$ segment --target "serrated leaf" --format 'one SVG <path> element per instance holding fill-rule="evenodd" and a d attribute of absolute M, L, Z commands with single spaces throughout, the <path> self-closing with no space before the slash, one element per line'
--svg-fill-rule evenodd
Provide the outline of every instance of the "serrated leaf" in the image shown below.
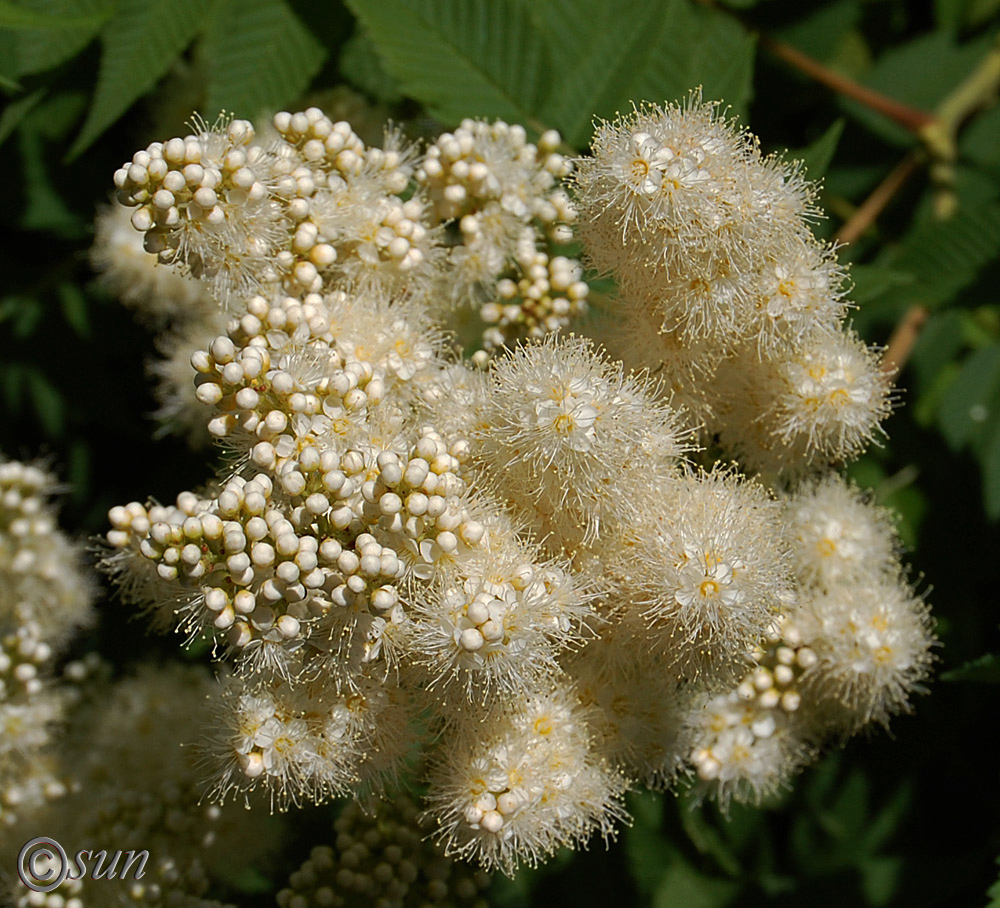
<path fill-rule="evenodd" d="M 218 0 L 203 38 L 202 51 L 209 70 L 206 109 L 211 116 L 224 109 L 244 118 L 254 118 L 263 113 L 271 113 L 288 105 L 304 93 L 326 58 L 326 52 L 284 0 Z"/>
<path fill-rule="evenodd" d="M 862 14 L 861 3 L 857 0 L 836 0 L 834 2 L 812 5 L 803 4 L 800 8 L 806 15 L 777 32 L 777 36 L 792 46 L 815 59 L 826 63 L 839 40 L 858 24 Z"/>
<path fill-rule="evenodd" d="M 968 681 L 977 682 L 1000 683 L 1000 656 L 993 653 L 987 653 L 954 669 L 944 672 L 940 675 L 941 679 L 948 682 L 964 682 Z"/>
<path fill-rule="evenodd" d="M 545 56 L 541 38 L 522 7 L 511 0 L 347 0 L 347 4 L 368 32 L 387 71 L 397 80 L 406 94 L 425 105 L 433 115 L 449 126 L 468 116 L 492 117 L 530 125 L 538 109 L 547 77 L 544 73 Z"/>
<path fill-rule="evenodd" d="M 979 432 L 992 416 L 996 418 L 998 414 L 990 412 L 1000 389 L 1000 345 L 993 345 L 976 351 L 970 355 L 962 365 L 959 375 L 943 397 L 939 418 L 939 425 L 942 435 L 953 450 L 959 450 L 969 443 L 974 433 Z"/>
<path fill-rule="evenodd" d="M 963 45 L 956 44 L 954 36 L 945 31 L 934 31 L 885 52 L 862 80 L 864 85 L 906 105 L 931 113 L 950 91 L 972 72 L 992 43 L 992 35 L 987 35 Z M 841 103 L 853 116 L 882 138 L 903 147 L 911 146 L 916 142 L 912 134 L 877 112 L 849 98 L 841 97 Z"/>
<path fill-rule="evenodd" d="M 402 100 L 403 96 L 397 81 L 383 68 L 369 36 L 363 31 L 358 31 L 345 44 L 340 57 L 340 72 L 349 82 L 375 99 L 385 104 L 395 104 Z"/>
<path fill-rule="evenodd" d="M 986 199 L 963 205 L 954 216 L 944 221 L 931 219 L 917 225 L 906 235 L 898 248 L 880 259 L 879 264 L 912 275 L 914 284 L 905 289 L 907 303 L 934 307 L 950 301 L 961 289 L 972 282 L 983 267 L 995 260 L 1000 243 L 1000 204 Z"/>
<path fill-rule="evenodd" d="M 842 117 L 832 123 L 822 135 L 808 146 L 800 151 L 791 153 L 788 157 L 802 161 L 806 174 L 809 180 L 819 180 L 824 177 L 834 156 L 846 122 Z"/>
<path fill-rule="evenodd" d="M 672 34 L 665 26 L 646 64 L 640 71 L 640 78 L 633 95 L 637 99 L 661 100 L 684 98 L 692 87 L 702 85 L 705 100 L 717 99 L 725 101 L 735 115 L 742 116 L 752 95 L 752 78 L 755 40 L 736 22 L 715 10 L 683 0 L 669 0 L 665 14 L 679 34 Z"/>
<path fill-rule="evenodd" d="M 754 43 L 744 31 L 721 12 L 693 5 L 687 0 L 626 0 L 613 4 L 592 0 L 582 5 L 574 0 L 545 0 L 532 5 L 532 14 L 542 31 L 558 37 L 551 44 L 553 82 L 549 96 L 538 117 L 545 123 L 559 129 L 572 146 L 583 148 L 589 139 L 593 117 L 610 118 L 641 100 L 660 103 L 685 99 L 692 88 L 702 84 L 705 98 L 724 100 L 736 115 L 743 113 L 750 94 Z"/>
<path fill-rule="evenodd" d="M 79 53 L 90 43 L 113 12 L 113 4 L 107 0 L 24 0 L 25 6 L 55 22 L 72 24 L 26 29 L 19 34 L 17 45 L 17 75 L 26 75 L 44 72 L 57 66 Z"/>
<path fill-rule="evenodd" d="M 907 287 L 914 282 L 913 276 L 907 272 L 884 265 L 878 264 L 862 265 L 852 265 L 850 272 L 852 290 L 850 295 L 852 300 L 861 306 L 879 298 L 893 288 Z"/>
<path fill-rule="evenodd" d="M 80 154 L 161 78 L 206 22 L 211 0 L 172 0 L 169 10 L 147 0 L 120 0 L 115 14 L 102 31 L 101 37 L 103 48 L 94 97 L 87 118 L 68 155 L 71 159 Z"/>

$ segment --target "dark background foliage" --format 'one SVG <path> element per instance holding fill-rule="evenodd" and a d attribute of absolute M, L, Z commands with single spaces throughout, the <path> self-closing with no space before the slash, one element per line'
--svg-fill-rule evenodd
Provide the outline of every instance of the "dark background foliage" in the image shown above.
<path fill-rule="evenodd" d="M 607 852 L 599 844 L 493 887 L 496 904 L 634 904 L 704 908 L 733 905 L 1000 906 L 995 859 L 1000 852 L 998 764 L 989 729 L 1000 708 L 997 562 L 1000 510 L 1000 148 L 998 0 L 834 0 L 805 4 L 789 0 L 535 0 L 347 0 L 346 4 L 273 0 L 0 0 L 0 230 L 0 449 L 9 457 L 46 460 L 68 485 L 62 521 L 75 534 L 100 534 L 109 506 L 150 495 L 165 501 L 206 478 L 206 454 L 191 452 L 184 439 L 158 435 L 145 363 L 155 354 L 154 336 L 95 284 L 86 256 L 96 207 L 107 201 L 115 168 L 150 141 L 181 133 L 194 109 L 211 119 L 221 107 L 246 117 L 308 102 L 331 103 L 346 84 L 414 134 L 431 133 L 466 116 L 503 117 L 537 130 L 555 126 L 580 153 L 586 150 L 594 115 L 610 116 L 634 102 L 679 100 L 700 84 L 706 98 L 721 98 L 771 148 L 805 160 L 812 177 L 823 177 L 821 235 L 851 239 L 840 255 L 852 265 L 854 325 L 871 342 L 886 343 L 900 324 L 921 327 L 897 384 L 905 389 L 885 442 L 849 468 L 852 476 L 898 513 L 915 580 L 934 606 L 942 648 L 930 693 L 885 733 L 852 742 L 801 776 L 792 791 L 758 809 L 734 807 L 728 819 L 681 796 L 633 795 L 634 823 Z M 119 666 L 177 650 L 173 638 L 150 639 L 110 596 L 100 626 L 80 647 L 96 646 Z M 286 848 L 287 871 L 329 830 L 329 813 L 319 808 L 301 816 Z M 243 905 L 269 904 L 286 871 L 275 869 L 224 894 Z M 889 100 L 905 106 L 889 117 Z"/>

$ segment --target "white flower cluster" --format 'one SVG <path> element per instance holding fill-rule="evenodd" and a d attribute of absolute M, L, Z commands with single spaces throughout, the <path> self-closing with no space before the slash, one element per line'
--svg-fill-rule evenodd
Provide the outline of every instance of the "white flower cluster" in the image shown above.
<path fill-rule="evenodd" d="M 196 750 L 184 746 L 193 723 L 207 722 L 209 697 L 217 685 L 202 667 L 173 665 L 147 667 L 112 684 L 92 673 L 76 702 L 57 747 L 50 749 L 52 771 L 62 782 L 58 796 L 18 817 L 17 824 L 5 831 L 0 852 L 7 867 L 16 867 L 17 849 L 43 829 L 63 846 L 72 860 L 83 849 L 84 867 L 74 864 L 69 878 L 47 894 L 31 891 L 11 874 L 3 889 L 4 903 L 19 908 L 91 908 L 110 904 L 148 908 L 226 908 L 206 897 L 215 867 L 225 866 L 230 873 L 244 871 L 269 850 L 271 817 L 261 811 L 248 819 L 246 812 L 202 803 Z M 144 863 L 140 856 L 130 865 L 130 851 L 139 856 L 141 849 L 149 853 Z"/>
<path fill-rule="evenodd" d="M 0 459 L 0 826 L 14 822 L 19 815 L 62 793 L 65 786 L 47 763 L 47 748 L 53 738 L 53 725 L 61 720 L 73 694 L 71 688 L 57 683 L 55 661 L 74 633 L 91 621 L 94 584 L 83 570 L 81 549 L 58 528 L 50 498 L 57 489 L 55 479 L 40 466 Z"/>
<path fill-rule="evenodd" d="M 762 157 L 756 139 L 724 119 L 718 107 L 693 94 L 685 106 L 646 107 L 597 128 L 593 157 L 582 160 L 575 174 L 581 233 L 593 266 L 614 276 L 621 291 L 609 344 L 630 366 L 655 367 L 679 402 L 700 421 L 704 440 L 716 438 L 750 468 L 772 474 L 819 467 L 859 455 L 889 411 L 889 386 L 876 357 L 845 325 L 844 274 L 835 260 L 834 249 L 816 240 L 810 229 L 814 192 L 797 167 L 774 157 Z"/>
<path fill-rule="evenodd" d="M 263 788 L 275 807 L 337 795 L 376 796 L 419 760 L 426 786 L 426 821 L 445 850 L 507 873 L 616 827 L 628 786 L 670 787 L 685 773 L 722 801 L 759 798 L 785 781 L 827 742 L 902 711 L 930 668 L 933 639 L 927 609 L 906 583 L 888 518 L 828 470 L 830 462 L 857 454 L 888 410 L 888 385 L 872 353 L 844 330 L 840 269 L 807 229 L 813 191 L 793 167 L 760 156 L 755 140 L 724 122 L 715 107 L 693 99 L 685 108 L 647 109 L 598 129 L 594 156 L 577 162 L 574 202 L 558 182 L 570 169 L 549 133 L 533 146 L 519 127 L 468 121 L 419 156 L 393 136 L 378 150 L 317 110 L 275 116 L 276 138 L 259 144 L 241 121 L 151 146 L 115 175 L 120 198 L 162 263 L 198 277 L 228 306 L 228 322 L 190 355 L 193 407 L 229 455 L 225 472 L 170 505 L 134 502 L 111 509 L 104 566 L 151 622 L 210 640 L 233 674 L 218 696 L 210 743 L 217 796 Z M 557 254 L 577 206 L 590 262 L 614 274 L 621 294 L 606 341 L 623 345 L 630 371 L 583 337 L 554 335 L 587 297 L 579 265 Z M 465 364 L 446 347 L 440 300 L 473 299 L 497 330 L 484 339 L 495 353 Z M 290 906 L 321 904 L 336 857 L 323 851 L 284 896 Z M 401 880 L 391 860 L 356 879 L 361 895 Z M 726 466 L 695 455 L 698 433 L 740 460 Z"/>

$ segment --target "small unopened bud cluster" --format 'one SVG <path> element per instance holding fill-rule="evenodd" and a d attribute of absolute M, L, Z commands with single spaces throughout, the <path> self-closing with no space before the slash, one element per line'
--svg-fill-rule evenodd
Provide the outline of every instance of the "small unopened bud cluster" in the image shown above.
<path fill-rule="evenodd" d="M 491 325 L 483 334 L 484 347 L 488 350 L 514 346 L 514 340 L 527 338 L 538 339 L 568 326 L 573 316 L 582 316 L 586 311 L 589 286 L 582 278 L 582 269 L 578 263 L 563 256 L 551 256 L 535 248 L 533 239 L 529 237 L 527 247 L 522 241 L 515 259 L 516 271 L 513 277 L 502 278 L 496 285 L 496 301 L 484 304 L 480 310 L 481 319 Z"/>
<path fill-rule="evenodd" d="M 818 662 L 816 654 L 803 643 L 795 627 L 787 626 L 770 635 L 763 648 L 752 653 L 754 666 L 732 692 L 719 695 L 698 704 L 687 720 L 692 736 L 690 762 L 706 789 L 725 807 L 731 800 L 759 802 L 762 797 L 778 788 L 815 750 L 797 727 L 796 714 L 802 701 L 799 689 L 801 676 Z"/>
<path fill-rule="evenodd" d="M 414 177 L 427 190 L 437 222 L 452 225 L 461 241 L 450 250 L 448 261 L 453 270 L 443 291 L 456 300 L 470 299 L 481 308 L 482 319 L 495 326 L 484 331 L 483 342 L 487 351 L 567 326 L 571 317 L 585 312 L 586 286 L 582 287 L 580 266 L 554 251 L 571 240 L 576 210 L 561 183 L 572 171 L 571 162 L 556 151 L 561 141 L 557 132 L 544 132 L 536 146 L 528 142 L 523 127 L 466 120 L 453 132 L 443 134 L 429 148 Z"/>
<path fill-rule="evenodd" d="M 335 823 L 333 845 L 317 845 L 303 865 L 290 876 L 287 886 L 278 892 L 277 901 L 281 908 L 366 908 L 372 905 L 397 908 L 413 905 L 464 908 L 485 908 L 487 903 L 482 894 L 489 882 L 489 877 L 445 856 L 443 850 L 431 842 L 420 822 L 416 805 L 407 796 L 399 796 L 391 802 L 383 802 L 375 814 L 366 814 L 358 804 L 347 804 Z"/>

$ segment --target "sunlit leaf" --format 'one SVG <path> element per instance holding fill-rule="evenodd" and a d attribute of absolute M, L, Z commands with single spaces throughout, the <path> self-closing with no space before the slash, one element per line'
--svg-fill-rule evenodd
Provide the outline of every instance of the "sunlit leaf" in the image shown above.
<path fill-rule="evenodd" d="M 119 0 L 118 9 L 101 33 L 103 49 L 94 98 L 86 120 L 69 153 L 71 159 L 84 150 L 161 78 L 208 20 L 212 0 L 172 0 L 168 13 L 158 4 L 142 0 Z"/>
<path fill-rule="evenodd" d="M 367 31 L 387 71 L 398 81 L 404 93 L 421 102 L 446 125 L 456 125 L 463 117 L 474 116 L 502 118 L 512 122 L 531 124 L 547 81 L 542 41 L 523 8 L 511 0 L 346 0 Z"/>
<path fill-rule="evenodd" d="M 323 62 L 326 52 L 284 0 L 218 0 L 214 7 L 201 49 L 209 71 L 206 108 L 211 117 L 222 108 L 244 118 L 253 118 L 287 106 L 305 91 Z"/>

